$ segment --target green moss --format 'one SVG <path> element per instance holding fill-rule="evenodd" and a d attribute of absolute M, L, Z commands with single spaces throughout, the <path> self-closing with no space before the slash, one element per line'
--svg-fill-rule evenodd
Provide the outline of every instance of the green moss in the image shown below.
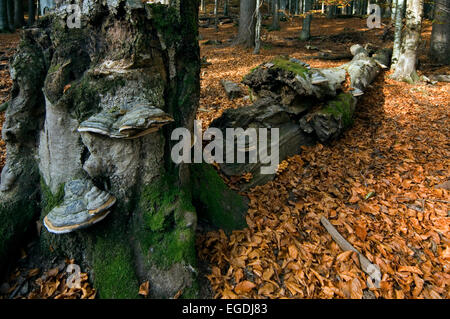
<path fill-rule="evenodd" d="M 199 297 L 199 289 L 200 291 L 199 285 L 197 281 L 194 281 L 192 285 L 192 286 L 186 288 L 183 292 L 180 298 L 181 299 L 195 299 Z"/>
<path fill-rule="evenodd" d="M 331 114 L 337 119 L 341 119 L 345 129 L 353 124 L 353 116 L 355 105 L 355 101 L 353 97 L 350 93 L 341 93 L 336 96 L 336 98 L 328 102 L 326 106 L 321 110 L 322 113 Z"/>
<path fill-rule="evenodd" d="M 169 6 L 158 3 L 154 4 L 150 4 L 148 5 L 151 10 L 151 14 L 152 20 L 154 26 L 162 35 L 167 46 L 177 43 L 181 40 L 180 28 L 179 15 L 176 8 L 172 6 Z"/>
<path fill-rule="evenodd" d="M 64 184 L 61 184 L 58 188 L 57 193 L 53 194 L 50 189 L 42 178 L 41 178 L 40 182 L 41 188 L 41 197 L 42 217 L 43 217 L 49 213 L 53 208 L 59 205 L 63 202 L 64 192 Z"/>
<path fill-rule="evenodd" d="M 281 57 L 277 57 L 270 62 L 273 63 L 275 68 L 279 68 L 293 73 L 302 76 L 304 79 L 308 73 L 308 69 L 297 63 L 291 61 L 287 58 Z"/>
<path fill-rule="evenodd" d="M 94 256 L 93 262 L 94 274 L 94 286 L 99 292 L 99 297 L 103 299 L 123 299 L 138 298 L 139 285 L 132 262 L 133 258 L 127 240 L 118 234 L 114 237 L 106 236 L 97 236 L 93 254 Z"/>
<path fill-rule="evenodd" d="M 95 114 L 100 111 L 99 103 L 100 101 L 99 93 L 103 93 L 98 91 L 99 85 L 97 85 L 86 76 L 81 79 L 78 83 L 73 83 L 71 88 L 69 89 L 68 94 L 64 95 L 65 104 L 71 106 L 71 112 L 74 117 L 80 122 L 86 119 L 90 116 Z"/>
<path fill-rule="evenodd" d="M 159 181 L 145 186 L 140 196 L 139 209 L 142 215 L 143 222 L 139 230 L 139 239 L 144 255 L 148 256 L 147 262 L 155 264 L 163 269 L 167 269 L 175 263 L 181 262 L 192 265 L 196 265 L 195 242 L 195 233 L 191 226 L 187 224 L 186 214 L 194 214 L 194 209 L 191 203 L 189 192 L 181 189 L 175 184 L 171 178 L 164 178 Z"/>
<path fill-rule="evenodd" d="M 241 229 L 247 226 L 246 224 L 245 217 L 247 210 L 247 206 L 244 198 L 229 188 L 211 165 L 205 164 L 193 164 L 191 167 L 191 176 L 193 184 L 193 197 L 199 216 L 207 219 L 214 225 L 227 231 L 231 231 L 237 229 Z"/>

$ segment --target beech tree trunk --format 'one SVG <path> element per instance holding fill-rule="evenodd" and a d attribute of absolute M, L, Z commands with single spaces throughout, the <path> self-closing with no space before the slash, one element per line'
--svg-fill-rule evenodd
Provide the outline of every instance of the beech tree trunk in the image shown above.
<path fill-rule="evenodd" d="M 7 109 L 2 133 L 7 149 L 7 159 L 1 175 L 0 196 L 0 271 L 4 270 L 12 249 L 16 248 L 27 229 L 36 229 L 36 220 L 43 226 L 40 232 L 41 255 L 52 260 L 56 256 L 74 258 L 90 276 L 101 298 L 137 298 L 140 283 L 150 281 L 150 297 L 169 298 L 180 292 L 186 297 L 198 296 L 195 243 L 196 211 L 192 203 L 191 183 L 198 181 L 186 164 L 175 165 L 169 156 L 172 145 L 170 134 L 174 128 L 185 127 L 192 130 L 199 97 L 200 52 L 197 40 L 198 1 L 182 0 L 172 6 L 129 1 L 84 1 L 81 28 L 67 28 L 66 12 L 58 9 L 38 21 L 38 27 L 24 29 L 18 51 L 11 64 L 12 98 Z M 196 190 L 195 196 L 205 208 L 210 203 L 219 203 L 210 188 L 205 196 Z M 220 183 L 215 182 L 216 191 L 221 193 Z M 198 174 L 207 174 L 197 168 Z"/>
<path fill-rule="evenodd" d="M 310 28 L 312 18 L 312 14 L 308 12 L 312 9 L 312 0 L 305 0 L 305 11 L 307 14 L 305 18 L 303 19 L 302 30 L 300 36 L 300 40 L 305 41 L 311 39 Z"/>
<path fill-rule="evenodd" d="M 17 28 L 22 27 L 24 24 L 24 15 L 23 4 L 22 0 L 14 0 L 14 27 Z"/>
<path fill-rule="evenodd" d="M 439 63 L 446 64 L 450 64 L 450 0 L 436 0 L 435 5 L 433 27 L 432 25 L 431 44 L 430 53 L 433 60 Z"/>
<path fill-rule="evenodd" d="M 261 23 L 262 19 L 261 10 L 262 5 L 261 0 L 256 0 L 256 17 L 255 36 L 255 43 L 254 54 L 259 54 L 261 45 L 261 38 L 260 34 L 261 28 Z"/>
<path fill-rule="evenodd" d="M 7 2 L 7 14 L 8 18 L 9 28 L 11 31 L 15 29 L 14 26 L 14 0 L 6 0 Z"/>
<path fill-rule="evenodd" d="M 279 7 L 279 0 L 273 0 L 273 7 L 272 5 L 273 12 L 272 21 L 271 30 L 278 30 L 280 29 L 279 20 L 279 11 L 278 13 Z"/>
<path fill-rule="evenodd" d="M 415 82 L 419 79 L 416 72 L 417 56 L 417 51 L 419 46 L 420 38 L 422 14 L 423 14 L 423 0 L 408 0 L 406 8 L 406 19 L 405 28 L 402 37 L 402 45 L 398 59 L 398 61 L 394 67 L 394 73 L 392 78 L 409 82 Z"/>
<path fill-rule="evenodd" d="M 33 25 L 35 21 L 35 1 L 33 0 L 28 0 L 28 25 Z"/>
<path fill-rule="evenodd" d="M 9 30 L 8 18 L 7 11 L 7 0 L 0 0 L 0 32 Z"/>
<path fill-rule="evenodd" d="M 393 71 L 398 61 L 400 54 L 402 42 L 403 17 L 404 8 L 405 0 L 396 0 L 395 10 L 395 22 L 394 41 L 392 61 L 391 68 Z"/>
<path fill-rule="evenodd" d="M 235 44 L 239 45 L 243 45 L 245 47 L 254 47 L 255 31 L 255 26 L 256 20 L 254 16 L 256 5 L 256 0 L 241 0 L 240 2 L 239 25 L 238 34 L 236 39 Z"/>

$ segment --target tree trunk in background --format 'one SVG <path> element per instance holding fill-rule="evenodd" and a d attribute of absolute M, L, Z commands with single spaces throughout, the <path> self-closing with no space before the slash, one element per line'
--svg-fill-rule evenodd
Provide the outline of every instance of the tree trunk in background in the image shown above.
<path fill-rule="evenodd" d="M 7 4 L 6 0 L 0 0 L 0 32 L 5 31 L 9 31 L 9 27 L 7 11 Z"/>
<path fill-rule="evenodd" d="M 391 5 L 391 19 L 393 23 L 395 23 L 396 13 L 396 9 L 398 0 L 392 0 Z"/>
<path fill-rule="evenodd" d="M 312 1 L 314 0 L 305 0 L 305 11 L 307 14 L 305 18 L 303 19 L 302 30 L 300 36 L 300 40 L 305 41 L 311 39 L 310 28 L 312 18 L 312 14 L 308 12 L 312 9 Z"/>
<path fill-rule="evenodd" d="M 279 7 L 279 1 L 281 0 L 273 0 L 273 5 L 272 7 L 273 11 L 273 15 L 272 20 L 271 30 L 278 30 L 280 29 L 279 18 L 279 11 L 278 13 Z"/>
<path fill-rule="evenodd" d="M 28 0 L 28 25 L 33 25 L 35 21 L 35 1 L 33 0 Z"/>
<path fill-rule="evenodd" d="M 262 21 L 261 11 L 262 5 L 261 0 L 256 0 L 256 17 L 255 36 L 255 43 L 254 54 L 259 54 L 260 52 L 261 40 L 260 36 L 261 26 L 261 19 Z"/>
<path fill-rule="evenodd" d="M 201 9 L 202 13 L 205 13 L 206 9 L 206 0 L 201 0 Z"/>
<path fill-rule="evenodd" d="M 14 0 L 6 0 L 7 2 L 7 12 L 9 27 L 9 28 L 12 32 L 15 28 L 14 27 Z"/>
<path fill-rule="evenodd" d="M 444 64 L 450 64 L 450 0 L 436 0 L 435 5 L 434 15 L 434 19 L 432 29 L 430 50 L 431 58 L 436 62 Z"/>
<path fill-rule="evenodd" d="M 228 16 L 229 14 L 229 0 L 224 0 L 224 16 Z"/>
<path fill-rule="evenodd" d="M 399 59 L 402 42 L 403 15 L 405 0 L 396 0 L 395 13 L 395 20 L 394 41 L 392 61 L 391 68 L 393 71 Z"/>
<path fill-rule="evenodd" d="M 330 18 L 334 18 L 336 15 L 336 9 L 337 9 L 335 5 L 331 5 L 327 6 L 327 16 L 325 17 Z"/>
<path fill-rule="evenodd" d="M 24 24 L 24 15 L 23 4 L 22 0 L 14 0 L 14 24 L 15 28 L 18 28 L 23 26 Z"/>
<path fill-rule="evenodd" d="M 215 22 L 215 28 L 218 29 L 218 0 L 215 0 L 214 5 L 214 14 L 215 20 L 214 18 Z"/>
<path fill-rule="evenodd" d="M 254 14 L 256 6 L 256 0 L 241 0 L 240 3 L 239 24 L 238 35 L 235 44 L 242 45 L 245 47 L 254 47 L 255 31 L 255 27 L 256 19 L 254 19 Z"/>
<path fill-rule="evenodd" d="M 82 18 L 82 27 L 69 29 L 66 22 L 67 12 L 58 9 L 39 21 L 38 27 L 24 29 L 17 53 L 11 63 L 13 90 L 2 131 L 7 150 L 7 159 L 1 175 L 0 204 L 0 272 L 7 265 L 9 253 L 18 246 L 27 229 L 36 229 L 36 221 L 44 223 L 39 235 L 40 256 L 51 260 L 57 257 L 74 258 L 89 275 L 101 298 L 138 298 L 139 284 L 149 280 L 151 297 L 169 298 L 181 291 L 184 297 L 194 298 L 198 291 L 195 244 L 196 214 L 191 198 L 191 175 L 187 164 L 175 165 L 171 159 L 171 133 L 174 128 L 185 127 L 192 132 L 200 91 L 200 52 L 197 39 L 199 1 L 179 0 L 175 6 L 118 0 L 109 2 L 103 6 L 98 2 L 87 1 L 88 9 Z M 127 128 L 121 133 L 117 126 Z"/>
<path fill-rule="evenodd" d="M 407 0 L 405 26 L 402 38 L 402 45 L 398 61 L 394 68 L 394 73 L 392 77 L 393 79 L 406 81 L 412 83 L 417 81 L 418 77 L 416 71 L 417 55 L 417 51 L 420 43 L 421 23 L 423 11 L 423 0 Z"/>

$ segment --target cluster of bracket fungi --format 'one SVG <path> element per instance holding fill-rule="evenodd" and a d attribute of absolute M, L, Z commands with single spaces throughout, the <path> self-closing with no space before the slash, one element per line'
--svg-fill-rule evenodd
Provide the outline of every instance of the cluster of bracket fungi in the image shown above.
<path fill-rule="evenodd" d="M 64 199 L 62 204 L 52 209 L 44 219 L 44 224 L 48 231 L 52 233 L 61 234 L 68 233 L 80 229 L 88 227 L 102 220 L 109 214 L 112 207 L 116 202 L 116 198 L 107 192 L 99 189 L 87 178 L 69 181 L 64 188 Z M 125 104 L 116 110 L 111 109 L 103 110 L 99 113 L 92 116 L 80 124 L 78 131 L 85 134 L 91 133 L 104 135 L 113 138 L 131 139 L 140 137 L 149 134 L 158 130 L 164 125 L 174 121 L 172 117 L 160 109 L 148 104 L 138 103 L 140 104 Z"/>

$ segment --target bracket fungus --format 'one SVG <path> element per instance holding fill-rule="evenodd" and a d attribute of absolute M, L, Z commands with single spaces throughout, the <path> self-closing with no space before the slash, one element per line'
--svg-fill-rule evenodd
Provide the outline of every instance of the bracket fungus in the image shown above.
<path fill-rule="evenodd" d="M 67 183 L 64 188 L 64 199 L 62 204 L 52 209 L 44 219 L 44 224 L 49 232 L 59 234 L 68 233 L 78 229 L 85 228 L 94 224 L 102 220 L 110 213 L 110 208 L 116 203 L 116 198 L 107 192 L 99 189 L 88 179 L 73 180 Z"/>
<path fill-rule="evenodd" d="M 164 125 L 174 121 L 173 118 L 162 110 L 153 106 L 146 104 L 138 104 L 131 107 L 128 105 L 124 105 L 118 110 L 111 109 L 102 111 L 92 116 L 85 121 L 81 123 L 78 129 L 79 132 L 87 132 L 96 133 L 108 136 L 112 138 L 122 138 L 127 139 L 136 138 L 159 130 Z"/>

